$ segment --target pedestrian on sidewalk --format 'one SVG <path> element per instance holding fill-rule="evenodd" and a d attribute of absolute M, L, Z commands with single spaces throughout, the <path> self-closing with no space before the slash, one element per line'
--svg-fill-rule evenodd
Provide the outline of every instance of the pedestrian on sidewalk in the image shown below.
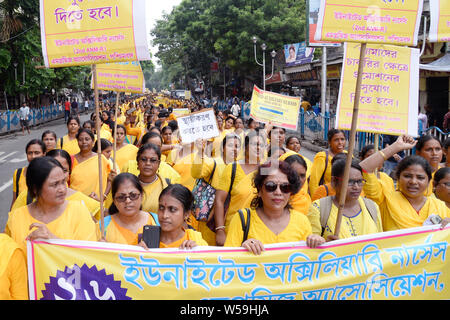
<path fill-rule="evenodd" d="M 30 112 L 30 108 L 27 105 L 25 101 L 22 106 L 19 110 L 20 123 L 22 130 L 22 134 L 24 135 L 26 134 L 24 132 L 26 127 L 28 134 L 30 134 L 29 126 L 28 121 L 29 116 Z"/>
<path fill-rule="evenodd" d="M 66 99 L 64 104 L 65 112 L 64 116 L 65 118 L 65 123 L 69 122 L 68 121 L 68 119 L 70 115 L 70 109 L 71 105 L 69 99 Z"/>

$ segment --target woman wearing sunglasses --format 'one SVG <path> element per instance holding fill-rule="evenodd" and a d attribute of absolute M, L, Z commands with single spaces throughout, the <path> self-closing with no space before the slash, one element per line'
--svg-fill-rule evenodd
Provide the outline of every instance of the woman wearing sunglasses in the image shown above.
<path fill-rule="evenodd" d="M 113 203 L 109 209 L 109 216 L 104 218 L 104 225 L 105 235 L 104 239 L 108 242 L 132 245 L 138 244 L 145 225 L 157 225 L 156 220 L 152 214 L 141 210 L 143 200 L 144 190 L 140 183 L 138 178 L 134 175 L 129 173 L 121 173 L 114 178 L 112 185 L 112 191 Z M 99 226 L 101 231 L 101 224 Z"/>
<path fill-rule="evenodd" d="M 247 238 L 245 239 L 239 214 L 235 215 L 231 221 L 225 244 L 225 246 L 232 247 L 237 247 L 241 246 L 258 256 L 264 249 L 265 244 L 300 241 L 305 240 L 309 243 L 314 243 L 320 240 L 320 236 L 313 235 L 310 223 L 305 215 L 292 209 L 289 203 L 290 196 L 298 191 L 301 186 L 299 176 L 291 167 L 288 163 L 281 161 L 279 162 L 268 162 L 260 166 L 255 174 L 253 182 L 257 192 L 257 196 L 253 199 L 249 210 L 241 209 L 245 222 L 249 221 L 247 211 L 250 215 L 250 221 Z"/>
<path fill-rule="evenodd" d="M 380 213 L 377 205 L 372 201 L 361 197 L 362 188 L 365 182 L 363 175 L 362 169 L 356 160 L 352 161 L 349 174 L 348 187 L 346 193 L 342 216 L 340 231 L 338 236 L 334 237 L 338 211 L 339 201 L 342 191 L 343 178 L 346 163 L 346 159 L 339 159 L 333 163 L 331 175 L 331 184 L 336 193 L 334 196 L 330 196 L 314 201 L 311 206 L 307 215 L 312 227 L 313 233 L 321 236 L 328 241 L 368 234 L 383 232 Z"/>

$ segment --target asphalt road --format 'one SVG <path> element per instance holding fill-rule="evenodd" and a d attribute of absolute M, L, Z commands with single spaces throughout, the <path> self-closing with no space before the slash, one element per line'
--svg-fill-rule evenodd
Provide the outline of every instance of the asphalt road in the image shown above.
<path fill-rule="evenodd" d="M 64 119 L 59 119 L 31 129 L 30 135 L 29 136 L 25 130 L 25 135 L 19 132 L 4 136 L 0 136 L 0 232 L 3 232 L 7 219 L 12 199 L 12 192 L 13 174 L 16 169 L 27 165 L 27 161 L 25 151 L 25 147 L 29 140 L 37 138 L 40 139 L 44 131 L 51 130 L 55 132 L 59 138 L 67 134 L 67 128 L 64 122 Z M 308 158 L 312 161 L 315 154 L 315 152 L 304 148 L 299 152 Z M 89 115 L 81 115 L 81 122 L 88 120 Z"/>

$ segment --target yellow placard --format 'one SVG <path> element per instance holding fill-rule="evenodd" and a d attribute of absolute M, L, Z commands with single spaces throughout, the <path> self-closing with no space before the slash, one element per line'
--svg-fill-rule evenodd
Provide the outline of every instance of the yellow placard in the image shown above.
<path fill-rule="evenodd" d="M 95 242 L 56 240 L 28 242 L 29 293 L 31 299 L 122 299 L 190 300 L 209 299 L 284 300 L 357 300 L 450 299 L 449 253 L 450 227 L 443 229 L 438 225 L 394 231 L 330 242 L 319 248 L 313 249 L 306 247 L 304 242 L 282 244 L 267 246 L 262 255 L 256 256 L 242 248 L 202 247 L 188 251 L 175 249 L 154 249 L 147 251 L 137 246 L 129 246 Z"/>
<path fill-rule="evenodd" d="M 145 88 L 145 80 L 139 61 L 128 61 L 124 62 L 100 64 L 96 67 L 97 72 L 97 83 L 98 89 L 103 90 L 120 92 L 143 93 Z M 91 87 L 94 88 L 94 84 L 92 80 Z"/>
<path fill-rule="evenodd" d="M 190 114 L 190 109 L 188 108 L 175 108 L 174 107 L 173 112 L 175 115 L 177 117 Z"/>
<path fill-rule="evenodd" d="M 423 0 L 355 0 L 351 1 L 343 0 L 321 0 L 317 27 L 314 39 L 318 41 L 349 42 L 383 43 L 416 46 L 421 14 L 422 12 Z"/>
<path fill-rule="evenodd" d="M 360 131 L 395 135 L 408 134 L 416 137 L 418 129 L 418 115 L 419 59 L 420 53 L 418 49 L 388 45 L 374 44 L 367 44 L 366 54 L 360 90 L 359 111 L 357 125 L 357 130 Z M 339 96 L 338 100 L 336 126 L 340 129 L 350 130 L 352 118 L 361 44 L 345 43 Z"/>
<path fill-rule="evenodd" d="M 430 20 L 429 42 L 450 42 L 450 1 L 446 0 L 430 0 L 429 4 L 430 6 L 430 15 L 431 21 Z"/>
<path fill-rule="evenodd" d="M 145 24 L 145 0 L 127 0 L 121 1 L 99 0 L 92 1 L 74 0 L 40 0 L 40 13 L 41 41 L 45 65 L 52 68 L 70 66 L 95 64 L 111 62 L 142 60 L 150 60 L 145 28 L 141 27 Z"/>
<path fill-rule="evenodd" d="M 256 86 L 254 86 L 250 108 L 250 117 L 259 122 L 263 122 L 267 123 L 271 121 L 274 126 L 278 126 L 290 130 L 297 130 L 300 102 L 300 97 L 293 97 L 262 90 Z"/>

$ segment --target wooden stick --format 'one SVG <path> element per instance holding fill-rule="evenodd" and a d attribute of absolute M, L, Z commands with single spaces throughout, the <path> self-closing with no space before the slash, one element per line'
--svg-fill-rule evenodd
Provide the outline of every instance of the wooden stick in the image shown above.
<path fill-rule="evenodd" d="M 378 153 L 379 145 L 379 136 L 380 136 L 379 134 L 375 134 L 374 147 L 375 154 L 377 151 Z M 378 168 L 375 169 L 375 173 L 377 177 L 378 179 L 379 177 L 379 172 Z"/>
<path fill-rule="evenodd" d="M 115 172 L 116 170 L 116 160 L 117 142 L 116 143 L 117 135 L 117 117 L 119 101 L 120 93 L 118 90 L 116 93 L 115 117 L 114 115 L 114 118 L 115 120 L 114 125 L 114 129 L 113 142 L 114 140 L 113 147 L 113 168 Z"/>
<path fill-rule="evenodd" d="M 358 118 L 359 108 L 359 104 L 361 89 L 362 76 L 363 72 L 364 62 L 366 51 L 366 43 L 361 43 L 360 51 L 360 55 L 358 67 L 358 71 L 356 84 L 355 97 L 352 116 L 351 129 L 349 142 L 349 146 L 344 173 L 344 176 L 342 180 L 342 185 L 340 194 L 339 199 L 338 214 L 335 229 L 334 236 L 339 236 L 340 228 L 345 202 L 348 186 L 349 175 L 351 167 L 353 152 L 355 143 L 357 122 Z"/>
<path fill-rule="evenodd" d="M 99 197 L 100 201 L 101 223 L 101 234 L 103 238 L 105 236 L 104 231 L 105 231 L 104 224 L 104 212 L 103 205 L 104 197 L 103 193 L 102 160 L 100 131 L 101 129 L 101 123 L 99 113 L 100 113 L 99 108 L 99 98 L 97 81 L 97 77 L 96 64 L 92 64 L 92 70 L 94 86 L 95 105 L 96 119 L 97 143 L 98 166 L 99 174 Z"/>

